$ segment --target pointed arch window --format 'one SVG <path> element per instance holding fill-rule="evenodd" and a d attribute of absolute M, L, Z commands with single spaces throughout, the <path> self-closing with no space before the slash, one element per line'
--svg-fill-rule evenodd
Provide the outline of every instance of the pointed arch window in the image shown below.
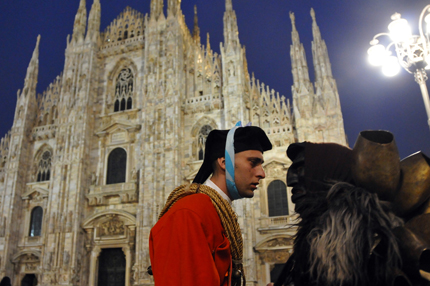
<path fill-rule="evenodd" d="M 284 182 L 280 180 L 274 180 L 269 184 L 267 193 L 268 197 L 269 217 L 276 216 L 284 216 L 289 214 L 288 203 L 288 199 L 286 186 Z"/>
<path fill-rule="evenodd" d="M 133 98 L 134 84 L 134 77 L 132 72 L 130 68 L 126 68 L 121 70 L 117 78 L 115 88 L 114 108 L 114 112 L 122 111 L 125 110 L 132 109 Z"/>
<path fill-rule="evenodd" d="M 38 206 L 34 208 L 33 209 L 31 213 L 30 225 L 29 236 L 32 237 L 40 236 L 41 235 L 42 223 L 43 215 L 43 211 L 42 207 Z"/>
<path fill-rule="evenodd" d="M 115 148 L 109 155 L 108 160 L 107 177 L 106 184 L 110 184 L 123 183 L 126 181 L 126 170 L 127 158 L 127 154 L 125 150 L 121 148 Z"/>
<path fill-rule="evenodd" d="M 52 155 L 51 151 L 47 150 L 43 152 L 41 157 L 38 163 L 37 172 L 37 182 L 48 181 L 50 180 L 51 167 Z"/>
<path fill-rule="evenodd" d="M 212 130 L 213 128 L 209 125 L 204 125 L 200 130 L 198 136 L 198 155 L 198 160 L 203 160 L 204 158 L 205 145 L 207 137 Z"/>

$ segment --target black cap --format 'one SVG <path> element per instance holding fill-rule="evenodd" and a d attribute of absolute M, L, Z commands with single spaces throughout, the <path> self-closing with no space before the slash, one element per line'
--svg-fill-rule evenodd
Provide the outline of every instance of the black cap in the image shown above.
<path fill-rule="evenodd" d="M 209 134 L 206 141 L 204 159 L 203 163 L 193 181 L 195 183 L 204 183 L 211 174 L 213 173 L 212 164 L 216 159 L 225 156 L 225 147 L 227 136 L 229 130 L 212 130 Z M 248 126 L 244 127 L 240 127 L 235 131 L 234 140 L 234 145 L 235 153 L 250 150 L 257 150 L 262 152 L 272 149 L 272 144 L 265 133 L 261 128 L 254 126 Z"/>

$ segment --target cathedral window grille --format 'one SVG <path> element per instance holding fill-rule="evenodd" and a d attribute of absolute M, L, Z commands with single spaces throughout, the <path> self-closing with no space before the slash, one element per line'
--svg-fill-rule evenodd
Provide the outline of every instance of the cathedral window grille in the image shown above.
<path fill-rule="evenodd" d="M 33 209 L 31 213 L 30 226 L 29 236 L 32 237 L 40 236 L 41 235 L 42 223 L 43 215 L 43 211 L 42 207 L 38 206 L 34 208 Z"/>
<path fill-rule="evenodd" d="M 275 216 L 283 216 L 289 214 L 288 204 L 288 200 L 287 191 L 285 183 L 280 180 L 275 180 L 270 183 L 268 187 L 268 199 L 269 215 L 270 217 Z"/>
<path fill-rule="evenodd" d="M 115 93 L 114 112 L 132 109 L 132 100 L 134 88 L 134 77 L 132 73 L 130 68 L 126 68 L 121 70 L 121 71 L 117 78 L 115 89 Z"/>
<path fill-rule="evenodd" d="M 110 286 L 124 286 L 126 279 L 126 258 L 122 249 L 120 248 L 107 248 L 102 250 L 99 258 L 98 281 L 97 285 Z"/>
<path fill-rule="evenodd" d="M 204 155 L 205 145 L 207 137 L 212 129 L 213 128 L 209 125 L 204 125 L 200 130 L 198 136 L 198 160 L 202 160 L 204 159 Z"/>
<path fill-rule="evenodd" d="M 44 151 L 40 159 L 38 164 L 37 177 L 37 182 L 48 181 L 50 180 L 50 173 L 51 165 L 52 155 L 50 151 Z"/>
<path fill-rule="evenodd" d="M 121 148 L 116 148 L 110 153 L 108 158 L 107 177 L 106 184 L 110 184 L 123 183 L 126 181 L 126 170 L 127 158 L 127 154 L 125 150 Z"/>

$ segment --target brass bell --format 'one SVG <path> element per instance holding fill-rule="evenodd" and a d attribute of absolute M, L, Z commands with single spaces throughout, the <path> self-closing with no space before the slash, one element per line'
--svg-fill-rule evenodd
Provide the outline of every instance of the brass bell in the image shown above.
<path fill-rule="evenodd" d="M 393 134 L 387 131 L 376 130 L 374 131 L 361 131 L 356 141 L 353 150 L 354 163 L 352 167 L 353 178 L 357 185 L 378 194 L 379 199 L 393 201 L 396 190 L 399 184 L 400 176 L 400 161 L 398 151 Z"/>
<path fill-rule="evenodd" d="M 402 174 L 402 179 L 401 186 L 397 193 L 393 202 L 395 207 L 393 209 L 398 215 L 403 216 L 415 210 L 426 202 L 430 197 L 430 158 L 429 158 L 421 152 L 414 153 L 401 161 L 400 166 Z"/>
<path fill-rule="evenodd" d="M 420 278 L 420 269 L 427 271 L 429 268 L 430 261 L 429 260 L 429 245 L 423 237 L 418 233 L 414 230 L 409 229 L 407 225 L 404 227 L 398 227 L 393 230 L 393 232 L 399 242 L 399 246 L 403 262 L 403 269 L 408 276 L 412 279 L 415 280 Z"/>

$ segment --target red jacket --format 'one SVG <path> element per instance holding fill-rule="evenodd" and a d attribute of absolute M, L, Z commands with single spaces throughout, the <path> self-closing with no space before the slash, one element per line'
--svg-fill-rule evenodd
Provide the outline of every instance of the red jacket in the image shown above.
<path fill-rule="evenodd" d="M 149 247 L 152 270 L 156 286 L 172 285 L 201 286 L 212 286 L 227 285 L 228 279 L 228 270 L 231 264 L 231 258 L 230 245 L 218 215 L 209 197 L 204 194 L 193 194 L 179 200 L 171 208 L 156 224 L 151 231 L 149 241 Z"/>

